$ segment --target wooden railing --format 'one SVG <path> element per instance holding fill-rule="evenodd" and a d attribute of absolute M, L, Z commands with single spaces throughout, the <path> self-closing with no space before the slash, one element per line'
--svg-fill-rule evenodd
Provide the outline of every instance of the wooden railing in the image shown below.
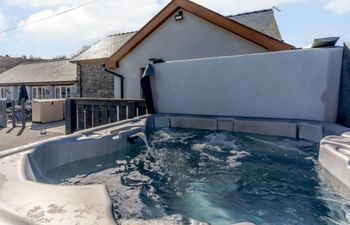
<path fill-rule="evenodd" d="M 147 114 L 147 110 L 146 103 L 142 100 L 135 100 L 113 99 L 100 99 L 78 98 L 71 98 L 66 100 L 66 134 L 70 134 L 76 131 L 87 129 L 94 127 L 133 118 L 139 116 Z"/>

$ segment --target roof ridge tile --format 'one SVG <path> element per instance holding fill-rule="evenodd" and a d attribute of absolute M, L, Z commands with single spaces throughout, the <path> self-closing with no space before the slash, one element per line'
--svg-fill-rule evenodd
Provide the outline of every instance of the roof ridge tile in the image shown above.
<path fill-rule="evenodd" d="M 128 32 L 124 32 L 108 35 L 106 36 L 108 37 L 112 37 L 125 35 L 137 33 L 139 31 L 130 31 Z"/>
<path fill-rule="evenodd" d="M 225 16 L 227 17 L 232 17 L 246 15 L 258 13 L 264 12 L 273 11 L 273 8 L 267 8 L 269 9 L 264 9 L 252 11 L 242 13 L 230 15 Z"/>
<path fill-rule="evenodd" d="M 70 59 L 44 59 L 40 60 L 31 62 L 25 62 L 18 64 L 21 65 L 37 64 L 49 63 L 53 62 L 57 62 L 70 61 Z"/>

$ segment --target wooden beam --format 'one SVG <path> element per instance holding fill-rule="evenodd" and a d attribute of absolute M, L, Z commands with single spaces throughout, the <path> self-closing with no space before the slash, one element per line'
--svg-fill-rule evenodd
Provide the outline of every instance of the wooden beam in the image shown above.
<path fill-rule="evenodd" d="M 230 19 L 217 13 L 197 4 L 186 0 L 177 0 L 182 8 L 189 12 L 218 26 L 246 39 L 271 51 L 291 50 L 294 47 L 290 45 L 273 38 L 237 22 Z"/>
<path fill-rule="evenodd" d="M 110 57 L 106 63 L 106 67 L 113 70 L 119 66 L 119 61 L 127 55 L 149 36 L 153 32 L 160 26 L 178 10 L 183 9 L 216 25 L 248 40 L 267 49 L 267 50 L 272 51 L 290 50 L 294 48 L 293 46 L 271 37 L 228 18 L 199 5 L 188 0 L 173 0 L 136 34 L 118 50 Z"/>
<path fill-rule="evenodd" d="M 121 59 L 128 54 L 142 42 L 154 31 L 170 17 L 179 9 L 179 7 L 176 0 L 175 0 L 170 3 L 161 11 L 148 23 L 128 41 L 116 52 L 109 59 L 106 63 L 106 67 L 110 69 L 114 69 L 117 68 L 120 59 Z"/>
<path fill-rule="evenodd" d="M 105 63 L 109 58 L 107 57 L 103 58 L 90 59 L 78 60 L 71 60 L 70 62 L 72 63 L 87 64 Z"/>

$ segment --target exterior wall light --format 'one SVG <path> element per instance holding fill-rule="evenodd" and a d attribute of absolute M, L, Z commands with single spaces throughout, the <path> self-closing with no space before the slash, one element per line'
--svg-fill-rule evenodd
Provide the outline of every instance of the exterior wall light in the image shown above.
<path fill-rule="evenodd" d="M 154 64 L 166 62 L 161 58 L 151 58 L 148 60 Z"/>
<path fill-rule="evenodd" d="M 180 21 L 184 19 L 183 12 L 184 11 L 179 11 L 178 14 L 175 15 L 175 19 L 176 21 Z"/>

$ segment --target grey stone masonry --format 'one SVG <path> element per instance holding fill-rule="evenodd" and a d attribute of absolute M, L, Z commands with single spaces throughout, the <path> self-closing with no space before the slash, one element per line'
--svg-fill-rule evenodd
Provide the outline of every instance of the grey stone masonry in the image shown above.
<path fill-rule="evenodd" d="M 82 94 L 82 97 L 95 98 L 114 98 L 114 76 L 111 74 L 106 72 L 103 66 L 100 62 L 99 64 L 81 64 L 80 71 L 80 79 L 81 85 L 80 90 Z"/>
<path fill-rule="evenodd" d="M 350 43 L 345 43 L 344 46 L 342 72 L 340 90 L 339 96 L 339 100 L 338 117 L 337 122 L 342 125 L 348 127 L 350 127 L 350 48 Z"/>

